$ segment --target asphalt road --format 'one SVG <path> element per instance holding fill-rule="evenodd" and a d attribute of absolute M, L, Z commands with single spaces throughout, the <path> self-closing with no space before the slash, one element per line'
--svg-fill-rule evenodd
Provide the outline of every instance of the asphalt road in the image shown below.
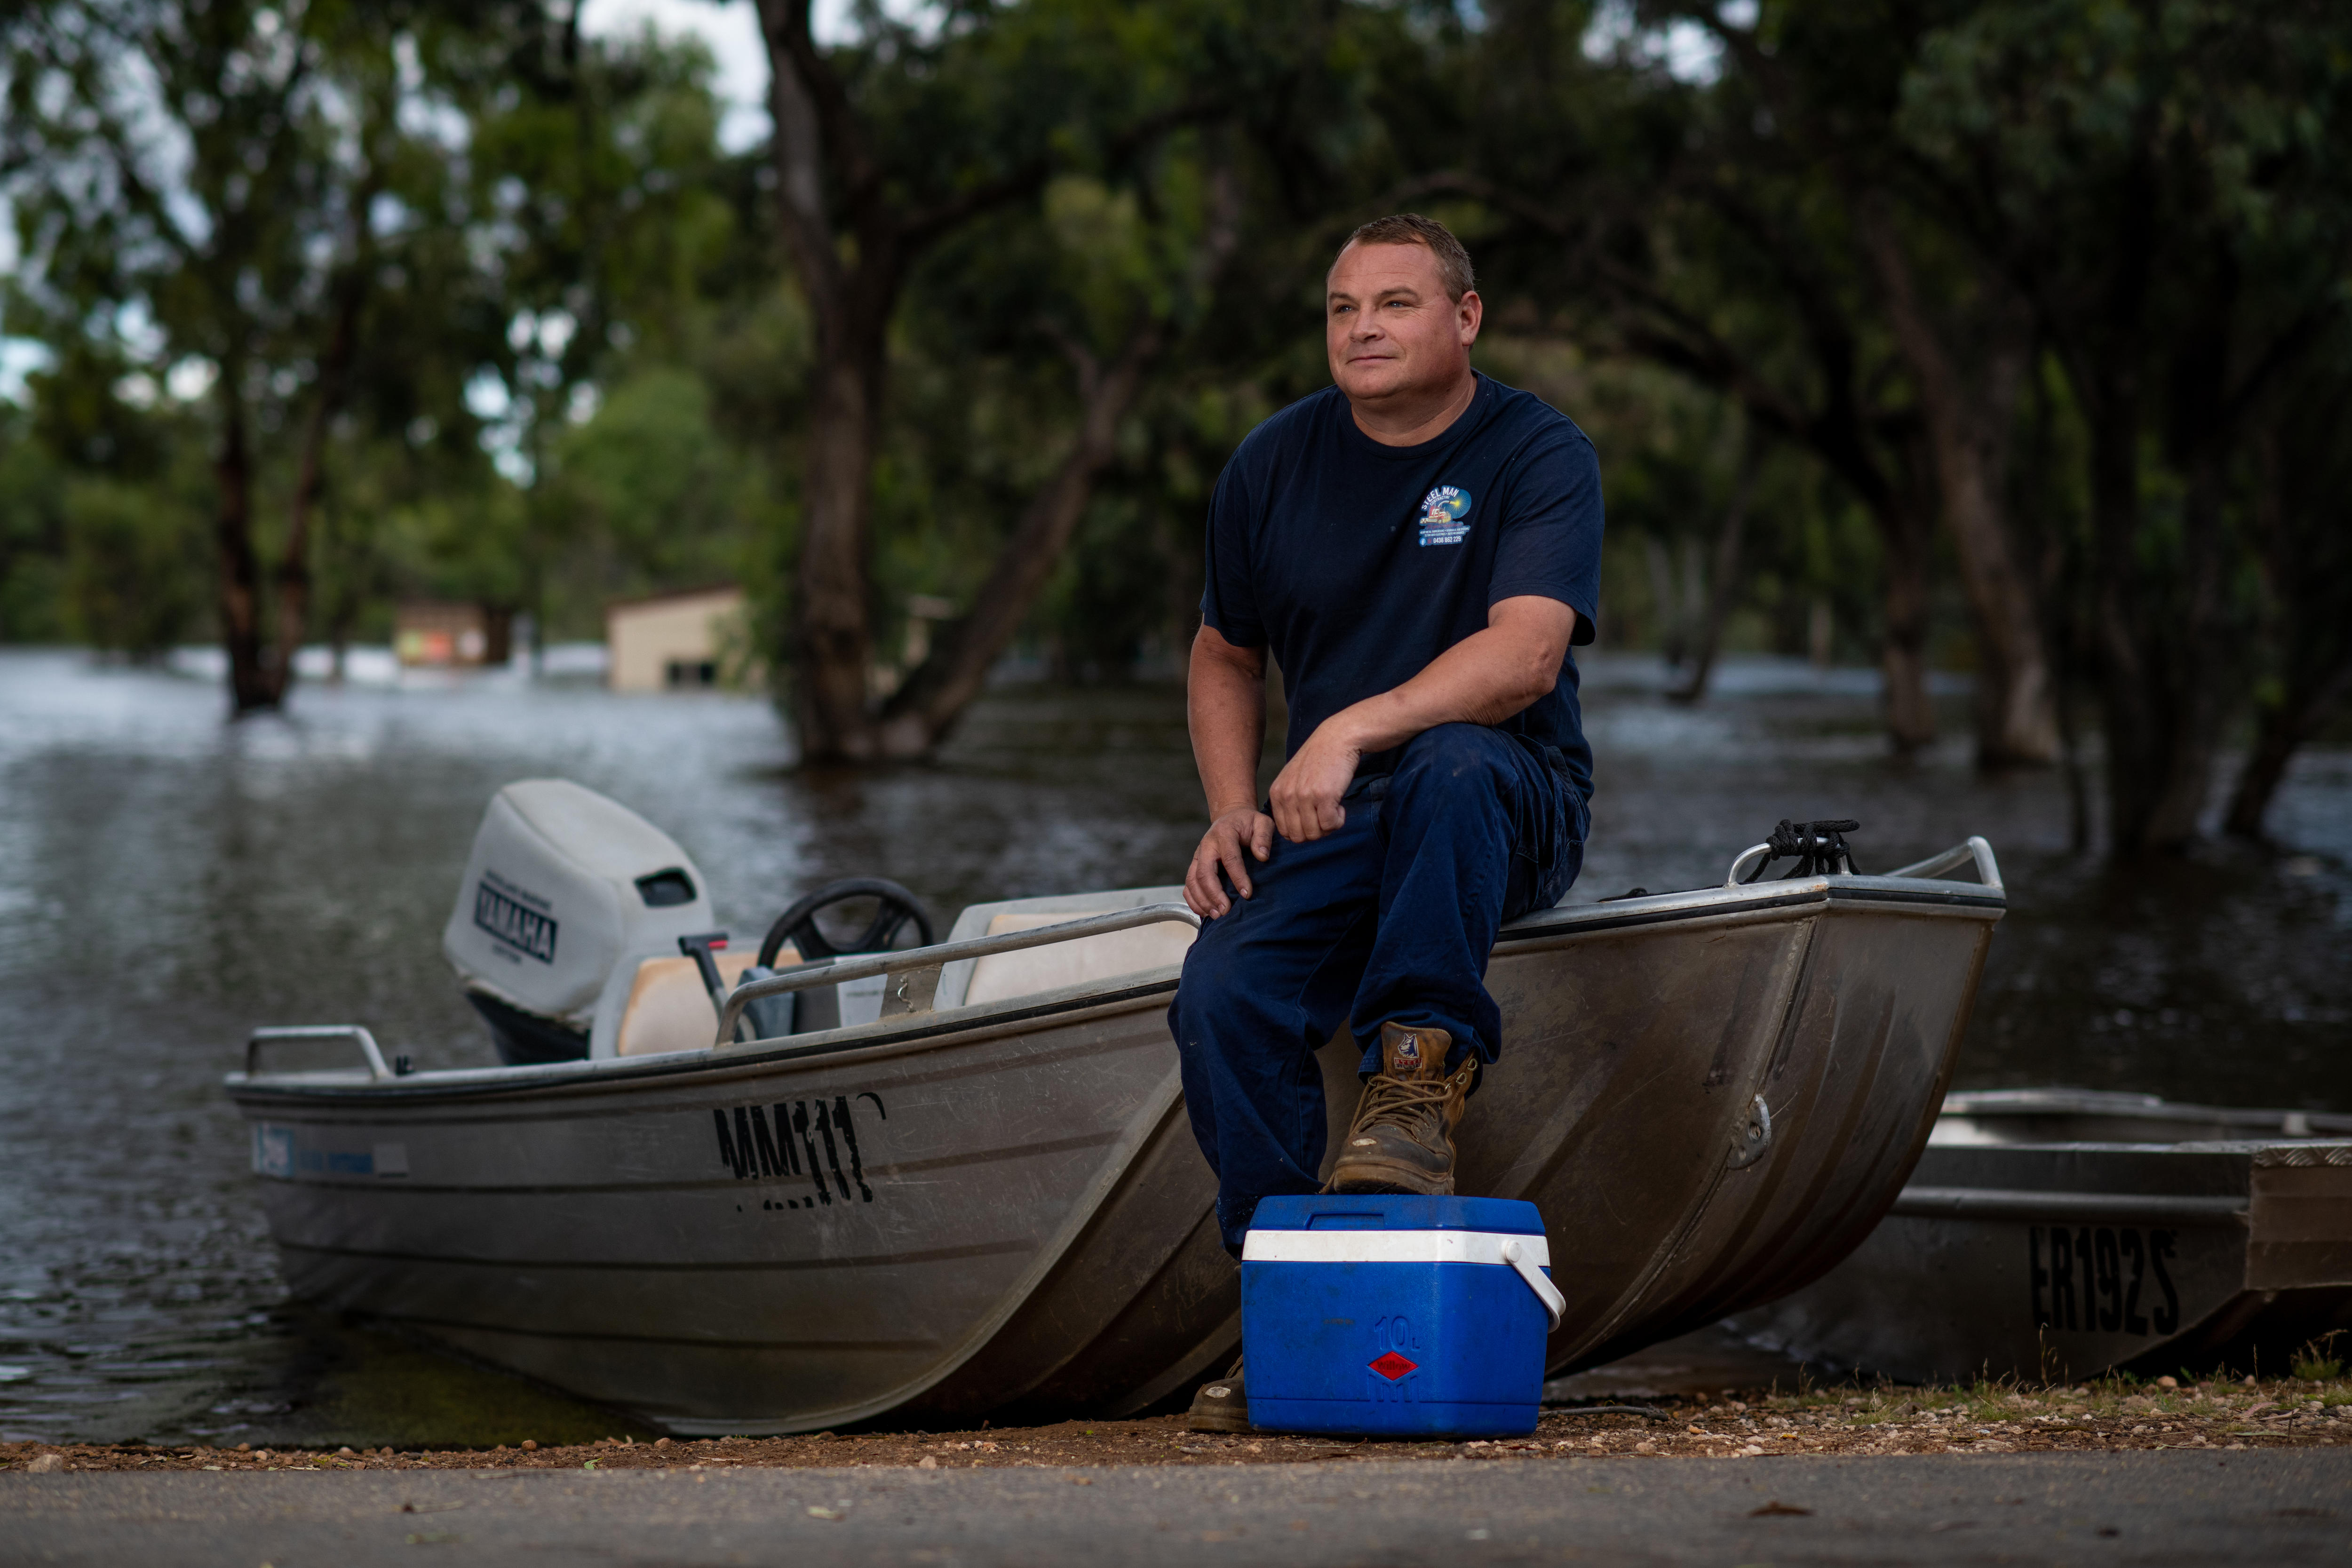
<path fill-rule="evenodd" d="M 1200 1563 L 1269 1565 L 1584 1563 L 1706 1564 L 2340 1563 L 2352 1556 L 2352 1451 L 2299 1450 L 2236 1453 L 1402 1463 L 1111 1469 L 788 1469 L 589 1474 L 480 1471 L 314 1475 L 73 1474 L 0 1478 L 0 1563 L 170 1563 L 184 1568 L 418 1568 L 498 1563 L 1075 1565 Z"/>

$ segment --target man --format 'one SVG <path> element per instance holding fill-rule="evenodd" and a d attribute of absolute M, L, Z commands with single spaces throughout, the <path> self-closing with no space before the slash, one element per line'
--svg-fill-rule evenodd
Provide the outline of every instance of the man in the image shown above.
<path fill-rule="evenodd" d="M 1334 386 L 1280 411 L 1245 438 L 1220 479 L 1210 514 L 1203 620 L 1191 656 L 1188 713 L 1212 820 L 1186 874 L 1186 902 L 1204 919 L 1170 1013 L 1192 1128 L 1220 1184 L 1217 1211 L 1224 1245 L 1236 1255 L 1262 1197 L 1317 1192 L 1327 1135 L 1317 1048 L 1344 1024 L 1363 1049 L 1364 1094 L 1328 1181 L 1331 1191 L 1452 1194 L 1454 1131 L 1480 1071 L 1498 1058 L 1500 1016 L 1482 980 L 1501 922 L 1559 900 L 1581 864 L 1591 778 L 1569 646 L 1591 640 L 1602 519 L 1596 456 L 1581 431 L 1539 400 L 1473 372 L 1469 357 L 1483 315 L 1466 251 L 1439 223 L 1408 214 L 1365 224 L 1345 244 L 1327 277 L 1327 349 Z M 1281 668 L 1289 709 L 1287 757 L 1261 810 L 1255 794 L 1268 654 Z M 1202 1389 L 1192 1422 L 1202 1429 L 1248 1429 L 1240 1368 Z"/>

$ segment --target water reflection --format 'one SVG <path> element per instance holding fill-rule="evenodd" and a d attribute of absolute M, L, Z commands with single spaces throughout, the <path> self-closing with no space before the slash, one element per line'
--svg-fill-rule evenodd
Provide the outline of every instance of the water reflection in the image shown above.
<path fill-rule="evenodd" d="M 8 1072 L 0 1083 L 0 1437 L 488 1442 L 619 1434 L 611 1415 L 287 1308 L 247 1172 L 245 1131 L 217 1084 L 256 1024 L 358 1020 L 424 1067 L 482 1061 L 488 1048 L 437 952 L 472 831 L 491 792 L 515 777 L 565 775 L 631 804 L 673 833 L 705 868 L 722 919 L 755 930 L 793 897 L 835 876 L 877 873 L 908 884 L 943 921 L 974 900 L 1175 880 L 1199 827 L 1180 695 L 1166 689 L 999 691 L 978 708 L 938 762 L 867 773 L 795 769 L 771 708 L 715 694 L 646 700 L 494 679 L 432 691 L 307 689 L 293 719 L 224 726 L 214 689 L 164 675 L 94 668 L 76 655 L 0 653 L 0 983 Z M 1664 706 L 1643 666 L 1602 663 L 1591 681 L 1590 723 L 1600 764 L 1594 840 L 1576 898 L 1708 883 L 1780 816 L 1857 816 L 1866 868 L 1896 865 L 1980 831 L 1999 847 L 2012 894 L 1959 1075 L 1967 1086 L 2059 1081 L 2243 1103 L 2352 1110 L 2352 752 L 2307 758 L 2280 803 L 2287 856 L 2216 851 L 2121 877 L 2066 857 L 2063 794 L 2047 774 L 1979 781 L 1958 740 L 1904 765 L 1883 757 L 1867 679 L 1735 664 L 1728 692 L 1696 710 Z"/>

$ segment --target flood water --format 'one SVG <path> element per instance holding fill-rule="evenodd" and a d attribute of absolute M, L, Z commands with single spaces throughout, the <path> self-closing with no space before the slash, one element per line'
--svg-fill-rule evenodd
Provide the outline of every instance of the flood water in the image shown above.
<path fill-rule="evenodd" d="M 247 1136 L 218 1085 L 253 1026 L 356 1021 L 424 1067 L 484 1062 L 489 1048 L 437 952 L 474 828 L 491 793 L 513 778 L 563 775 L 615 796 L 669 830 L 704 868 L 721 919 L 754 931 L 792 899 L 838 875 L 881 874 L 916 889 L 940 924 L 974 900 L 1176 881 L 1201 825 L 1178 690 L 1162 687 L 994 691 L 937 762 L 870 773 L 793 770 L 788 738 L 764 701 L 721 694 L 637 699 L 499 676 L 410 689 L 305 688 L 292 718 L 226 725 L 215 688 L 163 673 L 99 668 L 75 653 L 0 652 L 0 1438 L 478 1443 L 619 1435 L 618 1417 L 383 1336 L 322 1321 L 286 1301 L 248 1175 Z M 2277 853 L 2221 848 L 2123 875 L 2066 854 L 2067 804 L 2053 775 L 1979 780 L 1968 766 L 1964 700 L 1948 700 L 1948 743 L 1910 764 L 1883 755 L 1867 675 L 1734 662 L 1720 693 L 1696 710 L 1665 705 L 1650 665 L 1622 658 L 1592 668 L 1587 721 L 1598 759 L 1593 840 L 1574 900 L 1708 884 L 1780 818 L 1856 817 L 1864 869 L 1892 868 L 1980 832 L 1996 845 L 2011 896 L 1958 1073 L 1962 1088 L 2056 1082 L 2227 1103 L 2352 1110 L 2352 751 L 2305 757 L 2279 805 Z"/>

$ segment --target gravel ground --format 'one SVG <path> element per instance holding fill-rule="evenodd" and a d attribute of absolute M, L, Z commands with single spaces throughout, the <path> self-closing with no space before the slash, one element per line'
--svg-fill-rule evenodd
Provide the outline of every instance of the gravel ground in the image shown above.
<path fill-rule="evenodd" d="M 1244 1437 L 1193 1434 L 1175 1416 L 944 1432 L 866 1431 L 772 1438 L 607 1440 L 585 1445 L 415 1451 L 0 1445 L 0 1471 L 678 1468 L 899 1467 L 920 1468 L 1256 1464 L 1456 1458 L 1521 1462 L 1628 1456 L 1755 1458 L 1783 1454 L 1854 1455 L 2253 1448 L 2352 1445 L 2352 1378 L 2190 1383 L 2124 1379 L 2040 1388 L 1990 1384 L 1969 1388 L 1819 1387 L 1790 1394 L 1753 1390 L 1644 1402 L 1637 1412 L 1620 1405 L 1547 1409 L 1533 1436 L 1483 1443 L 1364 1441 L 1261 1434 Z"/>

